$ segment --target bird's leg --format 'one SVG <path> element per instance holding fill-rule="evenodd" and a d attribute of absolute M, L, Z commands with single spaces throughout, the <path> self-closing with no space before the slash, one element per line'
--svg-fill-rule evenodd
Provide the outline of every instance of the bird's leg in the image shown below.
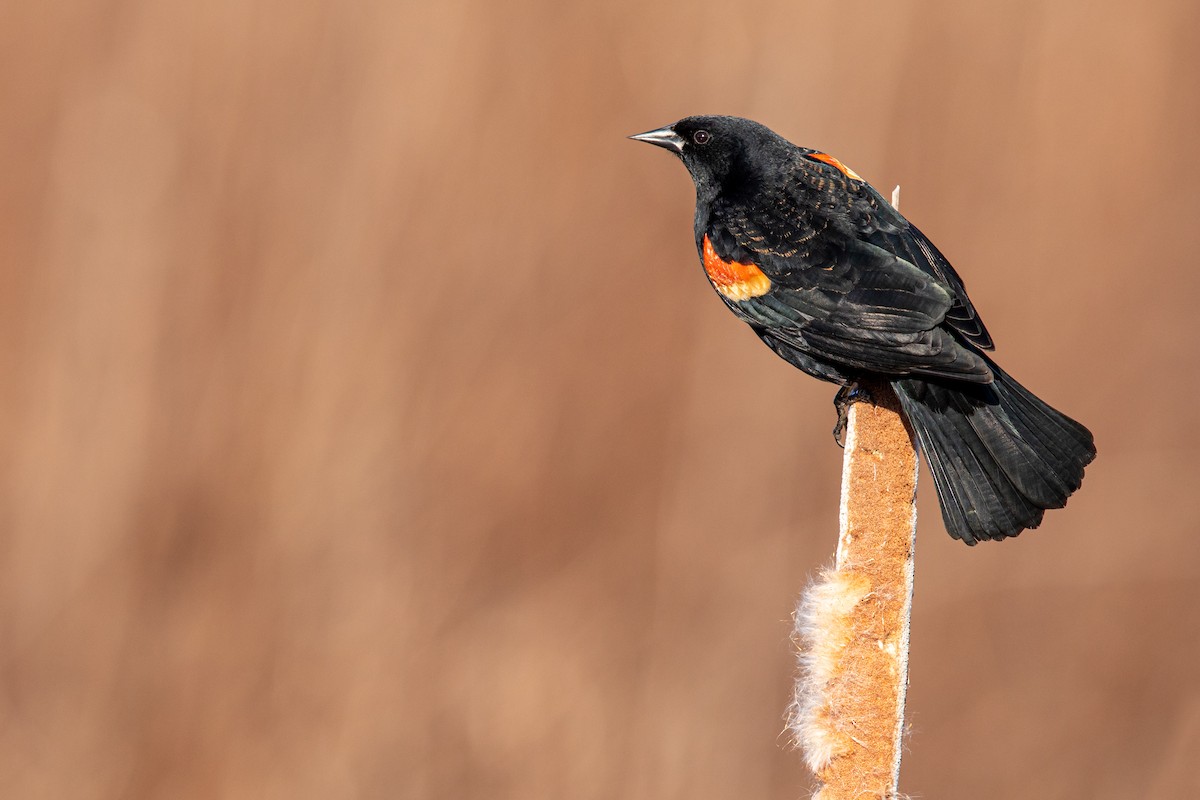
<path fill-rule="evenodd" d="M 848 424 L 848 415 L 850 407 L 854 402 L 859 400 L 870 401 L 870 393 L 856 382 L 852 382 L 840 387 L 834 398 L 834 404 L 838 415 L 836 424 L 833 430 L 833 435 L 838 446 L 844 448 L 843 434 Z"/>

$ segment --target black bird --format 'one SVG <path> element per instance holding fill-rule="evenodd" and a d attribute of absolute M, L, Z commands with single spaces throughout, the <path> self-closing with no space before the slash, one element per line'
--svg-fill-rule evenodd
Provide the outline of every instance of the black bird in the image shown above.
<path fill-rule="evenodd" d="M 1040 524 L 1045 509 L 1062 507 L 1081 483 L 1085 467 L 1096 455 L 1090 431 L 1030 393 L 987 356 L 994 342 L 967 295 L 961 278 L 931 242 L 863 179 L 831 155 L 794 145 L 757 122 L 729 116 L 695 116 L 630 138 L 664 147 L 682 159 L 696 186 L 695 241 L 706 275 L 727 306 L 785 361 L 818 378 L 838 384 L 839 432 L 849 398 L 860 381 L 885 380 L 894 389 L 931 469 L 948 532 L 968 544 L 1011 537 Z"/>

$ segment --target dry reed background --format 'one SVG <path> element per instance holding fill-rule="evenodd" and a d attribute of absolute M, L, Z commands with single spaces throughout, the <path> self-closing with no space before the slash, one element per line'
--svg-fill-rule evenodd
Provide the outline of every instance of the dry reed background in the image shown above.
<path fill-rule="evenodd" d="M 1102 453 L 1071 508 L 1017 541 L 970 550 L 946 538 L 925 480 L 913 639 L 910 743 L 901 786 L 930 799 L 1187 797 L 1200 793 L 1200 524 L 1196 516 L 1200 185 L 1200 6 L 1192 0 L 1083 3 L 836 2 L 670 3 L 144 2 L 11 3 L 0 13 L 2 436 L 0 796 L 15 798 L 797 798 L 809 780 L 781 734 L 791 674 L 787 615 L 805 580 L 833 551 L 841 454 L 830 440 L 832 390 L 785 367 L 722 309 L 702 280 L 690 239 L 691 184 L 668 156 L 621 138 L 692 112 L 742 113 L 838 155 L 884 189 L 903 183 L 905 209 L 960 266 L 1013 374 L 1093 427 Z"/>

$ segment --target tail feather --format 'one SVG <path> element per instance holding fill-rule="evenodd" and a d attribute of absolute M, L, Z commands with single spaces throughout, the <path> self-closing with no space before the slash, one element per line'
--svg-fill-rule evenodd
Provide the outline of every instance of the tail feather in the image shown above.
<path fill-rule="evenodd" d="M 1038 431 L 1037 419 L 1021 419 L 1015 414 L 1013 406 L 994 408 L 987 404 L 980 406 L 972 397 L 959 393 L 952 393 L 950 399 L 954 408 L 967 421 L 985 452 L 981 457 L 994 471 L 996 467 L 1020 497 L 1026 498 L 1037 508 L 1060 507 L 1069 492 L 1056 466 L 1045 459 L 1034 444 L 1041 438 L 1027 436 L 1028 432 Z M 993 413 L 980 412 L 985 408 Z"/>
<path fill-rule="evenodd" d="M 993 364 L 994 382 L 987 385 L 906 379 L 892 382 L 924 452 L 934 479 L 946 526 L 951 535 L 969 544 L 982 540 L 1007 538 L 1039 525 L 1045 509 L 1062 507 L 1082 481 L 1085 466 L 1095 458 L 1094 440 L 1088 430 L 1035 396 Z"/>
<path fill-rule="evenodd" d="M 1009 388 L 1009 396 L 1013 402 L 1007 406 L 1009 414 L 1020 420 L 1019 424 L 1031 429 L 1037 429 L 1039 425 L 1046 427 L 1041 434 L 1030 441 L 1044 459 L 1058 470 L 1069 473 L 1076 464 L 1079 456 L 1085 454 L 1089 455 L 1085 464 L 1095 457 L 1095 449 L 1092 434 L 1081 424 L 1050 407 L 1015 381 L 994 364 L 993 371 L 1002 385 Z M 1078 488 L 1078 483 L 1067 492 Z"/>

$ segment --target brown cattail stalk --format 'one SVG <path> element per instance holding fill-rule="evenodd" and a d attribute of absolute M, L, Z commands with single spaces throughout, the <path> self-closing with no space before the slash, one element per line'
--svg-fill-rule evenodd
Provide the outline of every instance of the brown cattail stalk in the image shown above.
<path fill-rule="evenodd" d="M 835 568 L 828 570 L 806 592 L 796 616 L 796 636 L 802 666 L 788 720 L 797 744 L 803 749 L 807 763 L 823 784 L 815 796 L 819 800 L 850 800 L 897 797 L 906 689 L 916 519 L 915 498 L 917 467 L 915 440 L 901 415 L 899 402 L 887 382 L 864 385 L 871 399 L 853 403 L 849 412 L 842 476 L 840 529 Z"/>

